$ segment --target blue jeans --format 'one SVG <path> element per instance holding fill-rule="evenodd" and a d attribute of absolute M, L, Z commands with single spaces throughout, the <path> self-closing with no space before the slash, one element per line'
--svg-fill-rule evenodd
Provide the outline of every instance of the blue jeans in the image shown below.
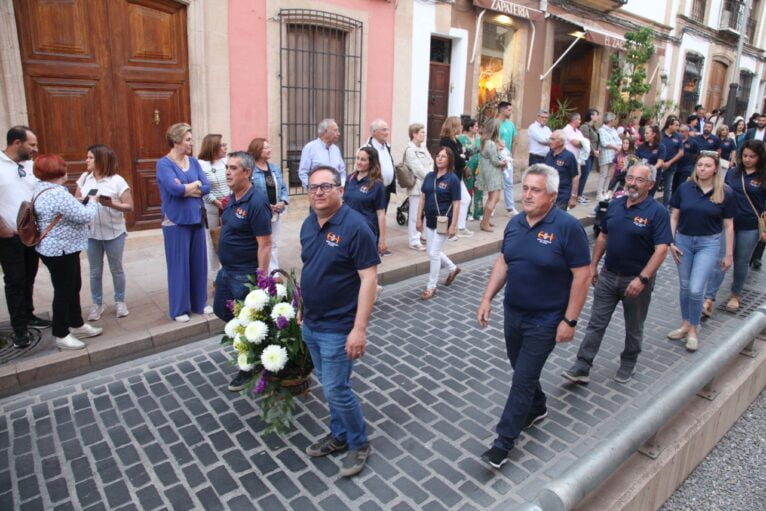
<path fill-rule="evenodd" d="M 213 303 L 213 309 L 216 316 L 225 322 L 233 319 L 233 314 L 226 305 L 229 300 L 243 300 L 250 291 L 245 285 L 249 282 L 248 275 L 255 274 L 256 270 L 240 272 L 228 270 L 222 267 L 218 272 L 215 281 L 215 293 Z"/>
<path fill-rule="evenodd" d="M 99 305 L 103 304 L 102 287 L 103 265 L 104 254 L 106 254 L 113 282 L 115 302 L 125 302 L 126 279 L 122 263 L 125 241 L 127 234 L 123 234 L 111 240 L 88 239 L 87 257 L 89 262 L 90 284 L 93 304 Z"/>
<path fill-rule="evenodd" d="M 341 441 L 345 441 L 350 449 L 357 449 L 368 444 L 366 428 L 360 405 L 358 400 L 352 389 L 350 380 L 353 367 L 353 362 L 345 352 L 347 334 L 315 331 L 311 329 L 304 323 L 302 327 L 303 339 L 309 349 L 317 377 L 321 384 L 328 404 L 330 415 L 330 430 L 333 437 Z"/>
<path fill-rule="evenodd" d="M 584 192 L 585 186 L 594 162 L 594 157 L 591 155 L 581 167 L 581 172 L 580 179 L 578 187 L 578 196 L 582 196 Z"/>
<path fill-rule="evenodd" d="M 707 284 L 715 272 L 716 266 L 720 266 L 720 249 L 723 233 L 707 236 L 689 236 L 676 232 L 675 244 L 682 252 L 678 269 L 680 285 L 680 303 L 682 320 L 687 321 L 696 328 L 699 324 L 702 311 L 703 299 Z"/>
<path fill-rule="evenodd" d="M 733 260 L 733 277 L 731 293 L 741 296 L 748 275 L 750 259 L 759 239 L 758 230 L 735 230 L 734 235 Z M 709 283 L 706 292 L 706 297 L 710 299 L 715 300 L 717 294 L 725 274 L 718 265 Z M 722 258 L 725 254 L 725 241 L 722 235 L 719 258 Z"/>
<path fill-rule="evenodd" d="M 541 388 L 540 381 L 541 372 L 548 357 L 555 347 L 556 326 L 545 326 L 525 322 L 521 317 L 506 310 L 505 313 L 504 328 L 507 352 L 513 370 L 512 385 L 496 431 L 498 435 L 494 442 L 494 446 L 504 450 L 510 450 L 523 428 L 529 415 L 541 413 L 546 409 L 546 398 Z"/>
<path fill-rule="evenodd" d="M 668 207 L 671 199 L 674 188 L 673 186 L 675 174 L 677 169 L 674 164 L 671 168 L 664 170 L 662 177 L 663 181 L 664 188 L 663 195 L 663 206 Z"/>

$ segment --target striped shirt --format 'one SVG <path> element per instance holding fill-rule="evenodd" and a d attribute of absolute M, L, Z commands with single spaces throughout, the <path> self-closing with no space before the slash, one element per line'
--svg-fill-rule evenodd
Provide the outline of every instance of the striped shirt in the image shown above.
<path fill-rule="evenodd" d="M 207 203 L 212 203 L 216 200 L 220 200 L 232 193 L 226 182 L 226 159 L 222 158 L 212 163 L 204 160 L 198 160 L 202 169 L 210 183 L 211 189 L 210 193 L 205 195 L 202 199 Z"/>

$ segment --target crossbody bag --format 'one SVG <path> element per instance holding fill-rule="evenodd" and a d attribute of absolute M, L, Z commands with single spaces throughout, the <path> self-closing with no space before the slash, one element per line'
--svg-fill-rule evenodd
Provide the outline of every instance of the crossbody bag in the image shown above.
<path fill-rule="evenodd" d="M 448 216 L 452 207 L 451 203 L 449 207 L 445 214 L 446 215 L 441 215 L 437 198 L 437 181 L 436 172 L 434 172 L 434 199 L 436 207 L 437 214 L 436 221 L 436 232 L 439 234 L 448 234 L 449 226 L 449 218 Z"/>
<path fill-rule="evenodd" d="M 764 232 L 766 232 L 766 212 L 761 212 L 759 213 L 753 202 L 750 198 L 746 188 L 746 183 L 744 177 L 744 170 L 741 174 L 741 180 L 744 193 L 752 209 L 755 214 L 758 221 L 758 226 L 759 236 L 763 236 Z"/>

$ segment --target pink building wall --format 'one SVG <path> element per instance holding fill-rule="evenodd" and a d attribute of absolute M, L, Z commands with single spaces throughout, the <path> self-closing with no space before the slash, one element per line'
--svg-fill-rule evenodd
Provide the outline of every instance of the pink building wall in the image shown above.
<path fill-rule="evenodd" d="M 267 136 L 270 124 L 278 123 L 279 119 L 268 119 L 268 101 L 278 101 L 278 98 L 268 98 L 267 82 L 255 70 L 267 68 L 266 32 L 267 13 L 265 0 L 229 0 L 229 39 L 232 148 L 244 149 L 252 137 L 258 135 Z M 384 118 L 390 125 L 393 110 L 394 38 L 395 3 L 384 0 L 331 0 L 315 1 L 307 0 L 305 8 L 332 11 L 332 5 L 349 9 L 366 12 L 368 17 L 364 29 L 367 34 L 363 56 L 368 60 L 367 73 L 363 80 L 366 104 L 362 135 L 364 141 L 369 123 L 376 118 Z M 278 48 L 267 50 L 278 52 Z M 270 69 L 269 76 L 275 76 Z"/>

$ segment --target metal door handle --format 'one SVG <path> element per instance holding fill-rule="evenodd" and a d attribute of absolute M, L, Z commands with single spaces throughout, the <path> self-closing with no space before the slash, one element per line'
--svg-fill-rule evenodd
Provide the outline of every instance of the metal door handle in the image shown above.
<path fill-rule="evenodd" d="M 156 126 L 158 126 L 160 123 L 160 113 L 158 109 L 155 109 L 153 113 L 153 121 Z"/>

